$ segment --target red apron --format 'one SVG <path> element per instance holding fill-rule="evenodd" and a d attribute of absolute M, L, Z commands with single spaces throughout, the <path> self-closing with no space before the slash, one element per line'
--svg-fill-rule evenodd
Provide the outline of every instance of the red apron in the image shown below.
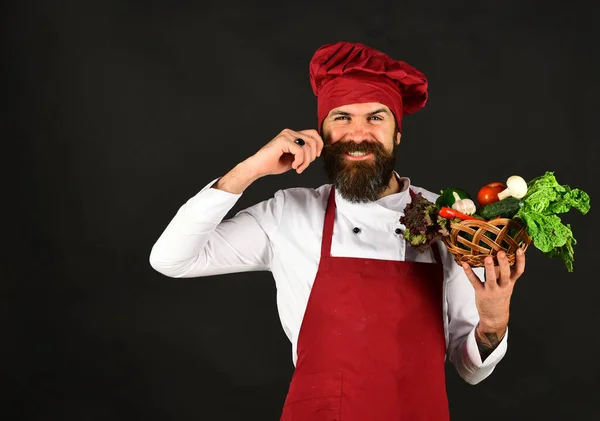
<path fill-rule="evenodd" d="M 445 355 L 446 349 L 443 320 L 443 270 L 437 247 L 433 248 L 437 263 L 394 261 L 360 258 L 334 257 L 330 255 L 335 214 L 335 194 L 332 186 L 325 217 L 320 264 L 309 298 L 299 334 L 297 351 L 298 357 L 280 421 L 449 421 L 449 412 L 445 384 Z"/>

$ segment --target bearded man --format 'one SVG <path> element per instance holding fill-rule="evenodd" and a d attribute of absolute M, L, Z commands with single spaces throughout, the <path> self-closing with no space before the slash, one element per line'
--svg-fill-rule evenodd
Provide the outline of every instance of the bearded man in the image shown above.
<path fill-rule="evenodd" d="M 410 179 L 395 172 L 396 149 L 400 143 L 403 117 L 424 107 L 428 96 L 426 77 L 414 67 L 360 43 L 340 42 L 319 47 L 309 63 L 310 84 L 317 99 L 317 129 L 300 130 L 285 129 L 257 152 L 214 181 L 183 204 L 152 248 L 149 262 L 155 270 L 171 278 L 188 278 L 257 270 L 271 270 L 277 287 L 277 304 L 282 326 L 292 345 L 292 360 L 295 367 L 282 412 L 281 421 L 449 420 L 444 371 L 447 357 L 465 381 L 475 385 L 490 375 L 507 350 L 509 304 L 514 284 L 524 271 L 525 255 L 519 253 L 513 268 L 503 253 L 498 254 L 498 267 L 490 260 L 483 269 L 457 266 L 449 252 L 439 242 L 423 253 L 404 241 L 400 219 L 413 191 L 434 202 L 439 195 L 412 184 Z M 300 175 L 317 157 L 322 157 L 330 183 L 316 188 L 293 188 L 277 191 L 273 197 L 237 213 L 233 218 L 223 219 L 247 188 L 259 178 L 294 170 Z"/>

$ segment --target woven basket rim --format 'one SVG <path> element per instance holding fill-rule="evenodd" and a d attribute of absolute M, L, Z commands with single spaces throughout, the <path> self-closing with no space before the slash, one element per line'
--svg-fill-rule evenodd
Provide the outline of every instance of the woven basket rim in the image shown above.
<path fill-rule="evenodd" d="M 484 259 L 488 256 L 492 256 L 496 265 L 498 264 L 496 256 L 499 251 L 504 250 L 511 266 L 516 262 L 516 252 L 519 248 L 525 251 L 532 241 L 526 230 L 526 225 L 519 220 L 508 218 L 496 218 L 492 220 L 472 220 L 450 221 L 450 235 L 442 237 L 442 240 L 458 264 L 466 263 L 476 267 L 484 266 Z"/>

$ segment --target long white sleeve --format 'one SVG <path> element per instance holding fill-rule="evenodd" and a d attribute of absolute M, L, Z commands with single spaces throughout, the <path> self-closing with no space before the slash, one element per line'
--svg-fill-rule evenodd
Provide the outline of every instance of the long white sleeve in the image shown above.
<path fill-rule="evenodd" d="M 277 287 L 277 306 L 283 329 L 292 344 L 292 359 L 296 362 L 297 342 L 302 321 L 320 260 L 323 223 L 330 186 L 324 185 L 316 189 L 294 188 L 277 191 L 272 198 L 240 211 L 231 219 L 223 220 L 241 196 L 212 188 L 216 179 L 187 201 L 178 211 L 154 245 L 150 254 L 150 264 L 157 271 L 171 278 L 191 278 L 238 272 L 268 270 L 272 273 Z M 371 204 L 353 204 L 336 197 L 337 208 L 331 247 L 332 256 L 431 262 L 434 254 L 411 253 L 397 234 L 401 214 L 397 209 L 403 209 L 411 196 L 405 191 Z M 479 321 L 474 290 L 461 267 L 456 264 L 446 247 L 442 245 L 440 251 L 444 266 L 445 289 L 444 312 L 445 332 L 448 346 L 447 355 L 461 377 L 470 384 L 477 384 L 490 375 L 507 350 L 507 333 L 496 349 L 482 363 L 473 330 Z M 425 191 L 429 200 L 435 201 L 437 195 Z M 475 268 L 476 275 L 483 278 L 483 268 Z M 355 234 L 354 227 L 362 227 L 361 236 Z M 412 186 L 417 192 L 425 190 Z"/>
<path fill-rule="evenodd" d="M 223 220 L 242 194 L 235 194 L 211 188 L 219 179 L 215 179 L 178 209 L 176 214 L 153 246 L 149 257 L 150 265 L 158 272 L 168 277 L 179 278 L 201 277 L 236 272 L 269 270 L 272 256 L 272 252 L 267 231 L 268 227 L 276 226 L 278 207 L 274 198 L 254 206 L 255 212 L 261 214 L 260 223 L 247 212 L 241 211 L 231 219 Z"/>
<path fill-rule="evenodd" d="M 480 319 L 476 308 L 474 288 L 460 267 L 457 265 L 453 268 L 451 277 L 447 283 L 449 347 L 449 357 L 459 375 L 468 383 L 474 385 L 488 377 L 505 354 L 507 350 L 508 331 L 494 351 L 482 362 L 478 347 L 475 338 L 475 328 Z M 484 268 L 474 268 L 474 271 L 480 279 L 484 279 Z"/>

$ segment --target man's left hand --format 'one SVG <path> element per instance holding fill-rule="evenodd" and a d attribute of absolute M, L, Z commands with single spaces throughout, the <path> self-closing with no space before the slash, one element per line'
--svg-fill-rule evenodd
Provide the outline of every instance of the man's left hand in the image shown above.
<path fill-rule="evenodd" d="M 499 251 L 497 255 L 498 266 L 494 266 L 493 257 L 486 257 L 484 261 L 485 267 L 485 282 L 481 281 L 468 264 L 463 264 L 463 268 L 467 277 L 475 289 L 476 305 L 480 317 L 480 321 L 476 331 L 476 338 L 482 352 L 482 345 L 492 351 L 503 337 L 507 329 L 509 317 L 510 301 L 516 281 L 524 272 L 525 266 L 525 254 L 522 249 L 518 249 L 514 266 L 510 266 L 505 251 Z"/>

